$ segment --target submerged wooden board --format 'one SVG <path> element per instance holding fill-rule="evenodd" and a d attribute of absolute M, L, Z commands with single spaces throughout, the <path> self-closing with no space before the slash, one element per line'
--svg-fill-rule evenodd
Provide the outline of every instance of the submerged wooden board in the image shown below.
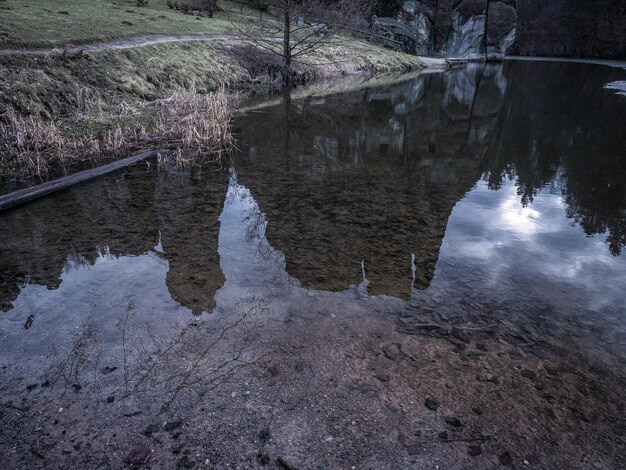
<path fill-rule="evenodd" d="M 99 167 L 82 171 L 78 173 L 47 182 L 31 187 L 0 196 L 0 212 L 13 208 L 41 197 L 77 184 L 117 170 L 126 167 L 153 156 L 156 156 L 159 150 L 153 150 L 140 153 L 136 155 Z"/>

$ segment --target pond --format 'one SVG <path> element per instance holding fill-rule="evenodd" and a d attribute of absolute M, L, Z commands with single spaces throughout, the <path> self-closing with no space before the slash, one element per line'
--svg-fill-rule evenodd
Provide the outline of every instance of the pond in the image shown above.
<path fill-rule="evenodd" d="M 509 61 L 381 82 L 364 82 L 346 92 L 319 89 L 252 105 L 236 121 L 238 152 L 220 168 L 181 170 L 144 164 L 63 191 L 0 216 L 0 444 L 12 469 L 69 462 L 86 467 L 120 467 L 124 460 L 163 467 L 205 465 L 210 467 L 357 468 L 493 468 L 499 466 L 546 468 L 619 468 L 624 466 L 626 373 L 626 99 L 612 84 L 625 80 L 626 70 L 599 64 Z"/>

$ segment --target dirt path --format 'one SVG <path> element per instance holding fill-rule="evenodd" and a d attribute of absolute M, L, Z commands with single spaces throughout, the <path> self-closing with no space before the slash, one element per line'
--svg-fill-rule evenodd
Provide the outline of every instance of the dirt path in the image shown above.
<path fill-rule="evenodd" d="M 238 37 L 233 35 L 217 35 L 206 34 L 202 35 L 159 35 L 143 36 L 127 39 L 123 39 L 106 42 L 89 44 L 77 46 L 70 45 L 63 47 L 60 46 L 48 48 L 20 48 L 0 49 L 0 54 L 4 55 L 17 54 L 24 54 L 43 55 L 51 53 L 52 51 L 61 49 L 68 54 L 76 54 L 81 52 L 88 53 L 98 52 L 115 49 L 128 49 L 148 46 L 163 43 L 190 41 L 223 41 L 227 40 L 238 39 Z"/>

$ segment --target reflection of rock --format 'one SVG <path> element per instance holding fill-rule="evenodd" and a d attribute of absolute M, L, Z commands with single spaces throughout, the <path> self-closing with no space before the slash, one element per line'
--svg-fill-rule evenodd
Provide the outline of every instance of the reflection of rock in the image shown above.
<path fill-rule="evenodd" d="M 0 253 L 0 308 L 6 311 L 20 292 L 16 282 L 22 282 L 29 278 L 29 282 L 48 286 L 52 289 L 58 287 L 62 270 L 66 264 L 92 264 L 98 254 L 98 245 L 103 251 L 107 245 L 113 253 L 118 255 L 143 253 L 151 248 L 158 236 L 150 206 L 144 202 L 143 194 L 150 191 L 153 183 L 149 178 L 142 179 L 142 186 L 138 187 L 135 179 L 121 179 L 117 181 L 111 177 L 69 189 L 39 200 L 21 208 L 0 215 L 0 237 L 3 241 Z"/>
<path fill-rule="evenodd" d="M 28 276 L 29 282 L 45 285 L 52 289 L 59 286 L 62 270 L 78 264 L 92 265 L 98 253 L 98 246 L 103 251 L 106 247 L 114 256 L 143 254 L 153 248 L 161 235 L 161 243 L 170 267 L 167 280 L 172 296 L 195 313 L 212 309 L 214 292 L 224 283 L 217 252 L 218 221 L 227 185 L 227 176 L 213 172 L 209 176 L 203 175 L 201 179 L 152 173 L 138 177 L 111 175 L 50 196 L 13 211 L 0 215 L 0 237 L 3 241 L 0 253 L 0 309 L 8 310 L 19 293 L 18 282 L 23 282 Z"/>
<path fill-rule="evenodd" d="M 476 94 L 478 79 L 495 82 L 503 77 L 492 69 L 481 74 L 480 67 L 448 74 L 425 76 L 386 88 L 352 93 L 319 100 L 300 101 L 286 110 L 283 106 L 272 108 L 260 119 L 258 115 L 244 116 L 239 123 L 246 131 L 239 142 L 244 151 L 237 161 L 239 182 L 249 188 L 268 219 L 267 238 L 271 245 L 285 254 L 287 271 L 306 287 L 329 290 L 341 290 L 361 280 L 361 263 L 364 259 L 370 294 L 386 294 L 406 298 L 411 294 L 411 255 L 415 253 L 416 287 L 425 289 L 431 281 L 449 215 L 454 205 L 479 177 L 476 159 L 489 136 L 489 120 L 493 122 L 501 93 L 493 92 L 503 85 L 480 83 L 480 93 Z M 290 133 L 286 134 L 282 125 L 286 112 L 290 112 Z M 471 108 L 484 110 L 484 116 L 474 116 Z"/>
<path fill-rule="evenodd" d="M 159 179 L 155 196 L 155 207 L 161 229 L 161 242 L 170 267 L 166 280 L 169 291 L 173 298 L 192 310 L 194 314 L 212 311 L 215 306 L 214 294 L 223 285 L 225 278 L 220 268 L 218 251 L 219 221 L 228 182 L 226 175 L 221 173 L 220 177 L 207 179 L 200 179 L 204 184 L 194 183 L 192 178 L 173 175 Z"/>

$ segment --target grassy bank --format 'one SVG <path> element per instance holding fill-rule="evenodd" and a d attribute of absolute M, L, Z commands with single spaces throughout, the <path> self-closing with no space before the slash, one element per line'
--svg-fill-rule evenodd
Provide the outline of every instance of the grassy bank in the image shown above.
<path fill-rule="evenodd" d="M 242 42 L 215 41 L 170 43 L 123 50 L 109 50 L 96 53 L 66 57 L 57 51 L 41 56 L 24 54 L 0 55 L 0 104 L 14 108 L 18 113 L 51 118 L 70 116 L 79 105 L 79 97 L 87 93 L 100 99 L 107 112 L 115 109 L 123 102 L 131 104 L 141 101 L 151 101 L 172 93 L 175 89 L 195 84 L 199 93 L 208 93 L 224 83 L 229 89 L 258 89 L 267 83 L 268 63 L 258 59 L 261 52 Z M 296 65 L 296 71 L 308 81 L 323 77 L 362 73 L 372 74 L 420 69 L 422 64 L 419 58 L 378 48 L 368 44 L 352 43 L 331 44 L 307 59 L 307 63 Z"/>
<path fill-rule="evenodd" d="M 0 47 L 46 47 L 63 46 L 67 44 L 83 44 L 129 38 L 148 35 L 207 34 L 221 34 L 229 30 L 233 21 L 244 21 L 247 17 L 256 18 L 259 14 L 247 8 L 240 15 L 240 4 L 221 0 L 219 4 L 222 10 L 215 13 L 213 18 L 199 17 L 184 14 L 168 8 L 165 0 L 151 0 L 146 7 L 138 7 L 135 0 L 0 0 Z"/>

